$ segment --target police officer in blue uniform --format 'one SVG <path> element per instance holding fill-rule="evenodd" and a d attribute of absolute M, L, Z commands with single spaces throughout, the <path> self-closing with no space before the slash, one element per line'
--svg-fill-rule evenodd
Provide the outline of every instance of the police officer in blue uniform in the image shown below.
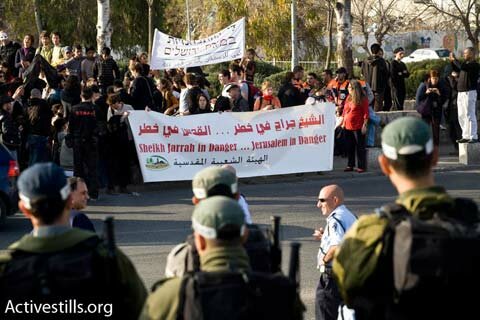
<path fill-rule="evenodd" d="M 336 248 L 339 246 L 345 233 L 356 220 L 356 216 L 348 210 L 344 204 L 344 194 L 342 189 L 336 185 L 329 185 L 321 189 L 318 198 L 317 206 L 326 218 L 326 224 L 325 228 L 316 229 L 313 235 L 316 239 L 321 241 L 320 248 L 317 257 L 317 267 L 320 272 L 320 277 L 316 292 L 315 315 L 317 320 L 336 320 L 338 315 L 338 308 L 341 302 L 341 296 L 332 274 L 332 262 Z"/>

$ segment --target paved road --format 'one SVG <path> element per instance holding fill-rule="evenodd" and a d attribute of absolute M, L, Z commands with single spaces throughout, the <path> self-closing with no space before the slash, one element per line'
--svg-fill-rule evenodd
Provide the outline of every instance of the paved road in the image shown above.
<path fill-rule="evenodd" d="M 315 268 L 315 260 L 318 244 L 311 236 L 313 228 L 324 224 L 324 219 L 315 207 L 318 191 L 324 185 L 336 182 L 345 190 L 347 199 L 346 204 L 356 214 L 368 213 L 381 204 L 393 200 L 396 192 L 385 177 L 350 175 L 348 179 L 336 179 L 318 176 L 300 181 L 283 183 L 277 179 L 272 183 L 268 183 L 241 185 L 241 190 L 247 197 L 254 221 L 261 224 L 270 224 L 270 215 L 281 215 L 283 224 L 282 235 L 284 249 L 284 270 L 287 270 L 289 241 L 298 241 L 302 242 L 301 259 L 302 297 L 308 309 L 306 319 L 313 319 L 313 310 L 314 294 L 318 278 Z M 113 214 L 116 220 L 116 239 L 121 247 L 133 261 L 148 287 L 163 275 L 166 256 L 172 246 L 184 240 L 190 229 L 190 216 L 192 211 L 191 192 L 186 185 L 169 185 L 159 192 L 144 192 L 139 197 L 125 196 L 104 196 L 87 210 L 97 229 L 101 231 L 101 221 L 105 216 Z M 474 171 L 457 171 L 437 173 L 437 183 L 445 185 L 454 196 L 472 197 L 480 203 L 480 184 L 478 183 L 480 170 Z M 0 233 L 0 249 L 5 249 L 8 244 L 30 230 L 29 222 L 19 214 L 9 219 L 7 226 Z"/>

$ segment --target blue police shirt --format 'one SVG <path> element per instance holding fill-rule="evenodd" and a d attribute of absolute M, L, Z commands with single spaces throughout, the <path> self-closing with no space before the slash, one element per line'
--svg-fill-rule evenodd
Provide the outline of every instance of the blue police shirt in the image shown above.
<path fill-rule="evenodd" d="M 346 232 L 352 225 L 357 219 L 355 215 L 351 211 L 347 209 L 345 205 L 341 205 L 334 210 L 326 219 L 326 226 L 322 237 L 319 251 L 317 257 L 317 268 L 324 264 L 323 259 L 326 254 L 331 246 L 336 246 L 340 245 L 344 236 Z"/>

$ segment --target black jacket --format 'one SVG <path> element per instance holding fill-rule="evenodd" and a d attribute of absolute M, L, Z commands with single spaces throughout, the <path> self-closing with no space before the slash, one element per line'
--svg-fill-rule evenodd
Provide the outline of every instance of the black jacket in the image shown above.
<path fill-rule="evenodd" d="M 69 117 L 69 125 L 68 130 L 69 134 L 73 135 L 73 138 L 82 140 L 84 142 L 92 142 L 96 141 L 97 136 L 98 132 L 98 128 L 96 114 L 96 109 L 94 104 L 90 102 L 83 102 L 73 107 Z"/>
<path fill-rule="evenodd" d="M 390 64 L 391 79 L 393 87 L 398 90 L 405 90 L 405 79 L 409 77 L 410 75 L 405 64 L 401 61 L 396 60 L 392 60 Z"/>
<path fill-rule="evenodd" d="M 50 136 L 51 132 L 51 122 L 53 115 L 51 109 L 46 101 L 42 99 L 32 98 L 34 99 L 30 99 L 30 105 L 27 110 L 28 116 L 28 129 L 30 134 L 44 136 Z"/>
<path fill-rule="evenodd" d="M 383 58 L 375 56 L 371 56 L 362 64 L 362 73 L 366 81 L 370 86 L 373 92 L 382 93 L 384 92 L 387 86 L 390 75 L 386 61 Z"/>
<path fill-rule="evenodd" d="M 20 132 L 18 126 L 15 122 L 11 114 L 2 110 L 0 113 L 1 138 L 3 144 L 11 150 L 13 150 L 21 145 L 21 139 Z"/>
<path fill-rule="evenodd" d="M 17 51 L 21 48 L 20 44 L 15 42 L 11 42 L 5 46 L 0 45 L 0 63 L 7 62 L 11 71 L 13 75 L 17 75 L 18 74 L 18 70 L 15 66 L 15 59 Z"/>
<path fill-rule="evenodd" d="M 296 106 L 305 104 L 305 100 L 304 97 L 298 88 L 293 85 L 293 84 L 289 82 L 290 83 L 284 83 L 280 88 L 278 92 L 278 97 L 281 103 L 282 107 L 282 108 L 287 107 Z"/>
<path fill-rule="evenodd" d="M 94 67 L 94 75 L 98 80 L 99 84 L 104 87 L 108 86 L 113 85 L 114 80 L 119 78 L 120 74 L 119 68 L 118 68 L 117 64 L 114 59 L 111 57 L 105 60 L 100 58 L 95 64 Z"/>
<path fill-rule="evenodd" d="M 196 86 L 192 87 L 193 88 L 188 89 L 186 96 L 186 102 L 187 102 L 190 114 L 198 114 L 199 112 L 198 98 L 203 92 L 200 87 Z"/>
<path fill-rule="evenodd" d="M 149 78 L 141 76 L 135 78 L 132 83 L 130 90 L 131 101 L 132 105 L 135 110 L 144 110 L 146 106 L 150 106 L 152 104 L 153 96 L 153 92 L 155 85 L 151 83 Z"/>
<path fill-rule="evenodd" d="M 459 72 L 459 75 L 457 84 L 457 88 L 458 92 L 464 92 L 468 91 L 477 90 L 477 83 L 480 69 L 480 65 L 475 61 L 470 62 L 466 61 L 460 64 L 460 63 L 457 59 L 451 63 L 453 70 Z"/>

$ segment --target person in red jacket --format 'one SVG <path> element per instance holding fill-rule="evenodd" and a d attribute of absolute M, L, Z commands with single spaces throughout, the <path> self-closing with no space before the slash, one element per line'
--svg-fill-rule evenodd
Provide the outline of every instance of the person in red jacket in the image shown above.
<path fill-rule="evenodd" d="M 369 117 L 368 100 L 362 87 L 359 81 L 355 80 L 351 80 L 348 87 L 349 94 L 343 111 L 343 121 L 342 126 L 345 130 L 348 160 L 348 164 L 344 171 L 353 171 L 355 164 L 355 152 L 357 156 L 358 166 L 356 172 L 361 173 L 366 170 L 366 150 L 365 146 L 366 140 L 366 131 Z"/>

